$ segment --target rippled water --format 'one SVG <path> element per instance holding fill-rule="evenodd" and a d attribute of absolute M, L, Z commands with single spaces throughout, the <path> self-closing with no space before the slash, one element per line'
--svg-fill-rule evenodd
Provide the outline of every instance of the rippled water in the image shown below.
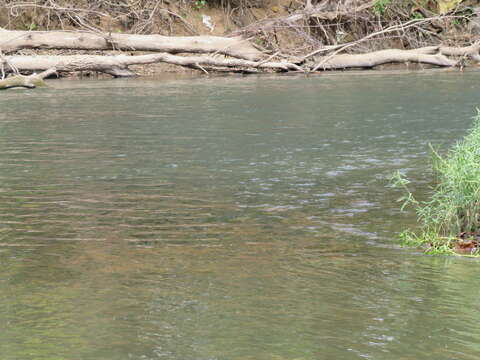
<path fill-rule="evenodd" d="M 399 168 L 412 178 L 416 195 L 425 196 L 430 185 L 428 142 L 445 148 L 465 133 L 479 104 L 480 72 L 438 72 L 403 74 L 368 73 L 311 77 L 237 77 L 172 80 L 52 81 L 50 89 L 8 91 L 0 94 L 0 348 L 1 360 L 144 359 L 298 359 L 477 359 L 480 354 L 480 316 L 478 310 L 480 264 L 474 260 L 428 256 L 397 246 L 396 233 L 415 224 L 415 214 L 398 212 L 398 192 L 386 187 L 388 175 Z"/>

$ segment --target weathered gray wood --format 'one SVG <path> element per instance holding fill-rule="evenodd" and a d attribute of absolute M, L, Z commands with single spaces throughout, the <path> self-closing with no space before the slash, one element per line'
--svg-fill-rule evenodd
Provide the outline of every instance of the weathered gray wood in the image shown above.
<path fill-rule="evenodd" d="M 54 69 L 49 69 L 39 74 L 33 74 L 28 76 L 18 75 L 8 77 L 0 81 L 0 90 L 8 89 L 17 87 L 32 88 L 41 86 L 45 86 L 45 83 L 43 79 L 55 73 L 57 71 Z"/>
<path fill-rule="evenodd" d="M 480 62 L 480 57 L 479 53 L 480 49 L 480 42 L 477 42 L 469 46 L 463 47 L 456 47 L 440 46 L 439 49 L 440 53 L 447 56 L 454 56 L 471 58 L 475 61 Z"/>
<path fill-rule="evenodd" d="M 164 53 L 134 56 L 124 55 L 109 56 L 97 55 L 48 56 L 41 55 L 39 56 L 5 56 L 6 60 L 13 66 L 22 72 L 29 71 L 40 71 L 52 68 L 56 68 L 58 72 L 91 71 L 95 71 L 107 73 L 117 77 L 121 77 L 136 76 L 133 72 L 128 69 L 128 66 L 136 64 L 168 63 L 193 68 L 201 69 L 202 66 L 216 66 L 233 68 L 237 67 L 270 69 L 280 71 L 297 70 L 301 70 L 299 66 L 288 62 L 258 62 L 241 59 L 225 58 L 221 58 L 203 55 L 199 56 L 181 56 Z"/>
<path fill-rule="evenodd" d="M 249 60 L 259 60 L 263 54 L 253 46 L 250 42 L 239 37 L 197 36 L 179 36 L 175 37 L 156 35 L 120 34 L 116 33 L 101 34 L 97 33 L 76 31 L 0 31 L 0 49 L 5 53 L 27 48 L 44 49 L 100 50 L 150 51 L 173 53 L 217 53 Z"/>
<path fill-rule="evenodd" d="M 328 70 L 354 68 L 371 68 L 380 65 L 389 63 L 410 62 L 422 63 L 427 64 L 444 67 L 456 66 L 457 62 L 448 58 L 441 54 L 431 54 L 432 48 L 424 48 L 419 51 L 413 50 L 403 50 L 393 49 L 383 50 L 362 54 L 340 54 L 332 56 L 315 57 L 316 65 L 313 67 L 314 71 L 319 70 Z"/>

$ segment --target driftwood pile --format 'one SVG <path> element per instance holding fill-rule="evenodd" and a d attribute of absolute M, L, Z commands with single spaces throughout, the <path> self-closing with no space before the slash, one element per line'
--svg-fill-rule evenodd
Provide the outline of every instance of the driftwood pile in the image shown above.
<path fill-rule="evenodd" d="M 371 68 L 382 64 L 401 62 L 414 62 L 443 67 L 451 67 L 461 63 L 461 58 L 469 58 L 477 62 L 480 60 L 480 42 L 470 46 L 456 48 L 440 46 L 433 46 L 410 50 L 390 49 L 360 54 L 341 53 L 353 44 L 347 44 L 328 49 L 321 49 L 303 57 L 289 57 L 278 53 L 270 54 L 260 50 L 250 41 L 239 36 L 235 37 L 202 36 L 174 37 L 154 35 L 117 34 L 80 31 L 12 31 L 0 29 L 0 80 L 0 88 L 19 86 L 32 87 L 33 82 L 13 81 L 6 77 L 9 73 L 21 77 L 26 73 L 45 72 L 42 77 L 58 72 L 94 71 L 109 74 L 115 77 L 128 77 L 136 75 L 128 66 L 139 64 L 167 63 L 201 70 L 206 73 L 223 71 L 253 73 L 269 71 L 278 72 L 311 72 L 355 68 Z M 18 52 L 24 49 L 50 49 L 100 51 L 112 51 L 117 54 L 111 55 L 22 55 Z M 133 54 L 141 51 L 140 55 Z"/>

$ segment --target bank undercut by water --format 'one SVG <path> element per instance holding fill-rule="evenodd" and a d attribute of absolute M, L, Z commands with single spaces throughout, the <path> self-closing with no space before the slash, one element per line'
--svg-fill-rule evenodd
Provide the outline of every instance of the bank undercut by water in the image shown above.
<path fill-rule="evenodd" d="M 402 199 L 404 208 L 407 205 L 414 205 L 421 227 L 419 232 L 405 231 L 400 235 L 404 244 L 411 246 L 423 246 L 428 253 L 441 254 L 451 254 L 480 255 L 480 112 L 476 118 L 473 127 L 463 139 L 457 143 L 443 156 L 432 148 L 433 158 L 432 162 L 436 184 L 429 200 L 420 202 L 415 199 L 408 187 L 409 181 L 399 173 L 394 174 L 393 181 L 394 186 L 403 188 L 406 194 Z"/>

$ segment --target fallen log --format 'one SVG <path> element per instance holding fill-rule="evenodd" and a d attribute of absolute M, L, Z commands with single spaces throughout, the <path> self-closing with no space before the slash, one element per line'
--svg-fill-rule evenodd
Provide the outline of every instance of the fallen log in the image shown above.
<path fill-rule="evenodd" d="M 439 53 L 435 54 L 431 54 L 433 48 L 430 47 L 417 50 L 405 50 L 391 49 L 383 50 L 362 54 L 341 54 L 330 56 L 315 57 L 316 64 L 311 71 L 326 70 L 344 69 L 351 68 L 372 68 L 379 65 L 390 63 L 411 62 L 427 64 L 444 67 L 450 67 L 454 66 L 458 63 Z"/>
<path fill-rule="evenodd" d="M 124 55 L 109 56 L 97 55 L 46 56 L 45 55 L 33 56 L 5 56 L 7 63 L 22 72 L 31 72 L 44 70 L 54 68 L 59 72 L 92 71 L 96 71 L 106 73 L 116 77 L 129 77 L 137 75 L 128 68 L 131 65 L 160 63 L 161 62 L 192 68 L 204 70 L 203 66 L 209 66 L 235 68 L 254 68 L 269 69 L 277 71 L 285 71 L 292 70 L 301 71 L 300 67 L 292 63 L 284 62 L 261 61 L 259 62 L 247 60 L 230 58 L 219 58 L 211 56 L 181 56 L 164 53 L 134 56 Z"/>
<path fill-rule="evenodd" d="M 5 30 L 0 32 L 0 49 L 5 53 L 10 53 L 24 48 L 45 49 L 97 50 L 151 51 L 173 53 L 217 53 L 252 61 L 260 59 L 262 55 L 250 42 L 239 37 L 197 36 L 181 36 L 175 37 L 156 35 L 144 35 L 109 33 L 99 33 L 75 31 L 9 31 Z"/>
<path fill-rule="evenodd" d="M 480 57 L 479 53 L 480 49 L 480 42 L 477 42 L 469 46 L 463 47 L 456 47 L 440 46 L 439 49 L 440 53 L 447 56 L 465 57 L 473 59 L 475 61 L 480 62 Z"/>
<path fill-rule="evenodd" d="M 161 63 L 167 63 L 201 70 L 205 72 L 206 67 L 216 67 L 233 69 L 233 71 L 257 69 L 279 71 L 304 71 L 301 67 L 293 63 L 285 61 L 276 62 L 272 61 L 254 61 L 231 58 L 222 58 L 205 55 L 197 56 L 182 56 L 165 53 L 131 56 L 125 55 L 106 56 L 102 55 L 38 56 L 5 56 L 6 64 L 21 72 L 29 72 L 42 71 L 52 68 L 56 68 L 58 72 L 94 71 L 106 73 L 116 77 L 129 77 L 137 75 L 129 69 L 130 65 Z M 317 57 L 317 64 L 312 71 L 354 68 L 371 68 L 381 64 L 401 62 L 415 62 L 445 67 L 454 66 L 458 63 L 441 54 L 431 54 L 438 51 L 438 47 L 428 47 L 415 50 L 400 50 L 392 49 L 363 54 L 344 54 L 331 56 Z"/>
<path fill-rule="evenodd" d="M 55 69 L 50 69 L 38 74 L 34 74 L 27 76 L 20 75 L 16 75 L 0 80 L 0 90 L 8 89 L 17 87 L 32 88 L 43 86 L 45 86 L 45 83 L 43 79 L 57 72 Z"/>

